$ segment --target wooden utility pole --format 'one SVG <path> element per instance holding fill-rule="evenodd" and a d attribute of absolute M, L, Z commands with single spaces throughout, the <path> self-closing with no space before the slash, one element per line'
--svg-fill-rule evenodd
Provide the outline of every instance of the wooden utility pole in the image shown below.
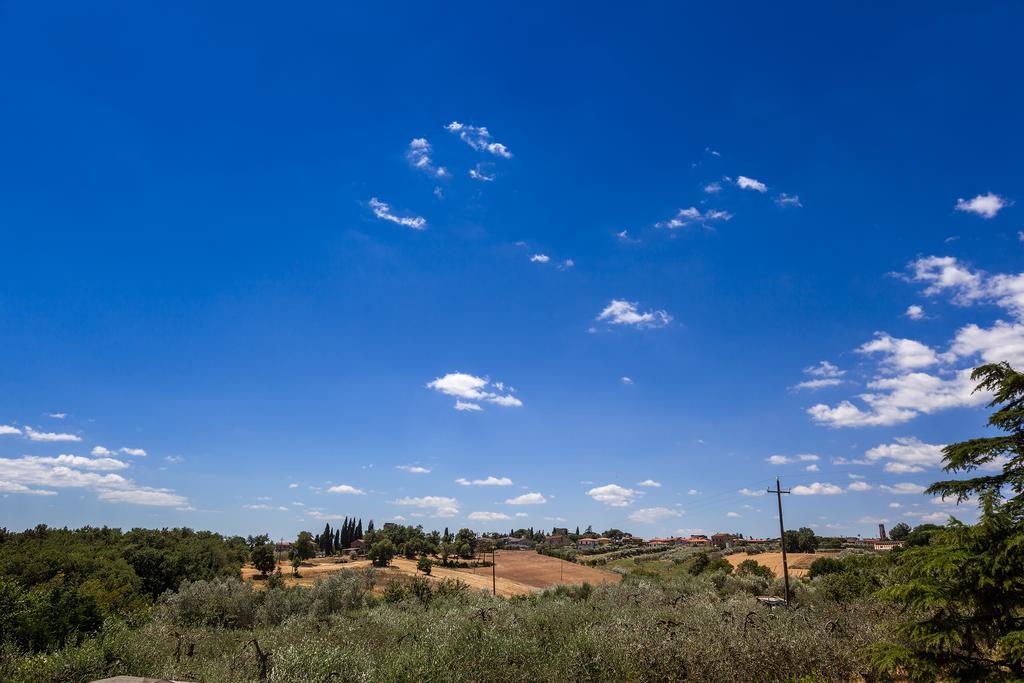
<path fill-rule="evenodd" d="M 492 545 L 492 595 L 496 595 L 496 575 L 495 554 L 495 550 Z"/>
<path fill-rule="evenodd" d="M 790 590 L 788 569 L 787 556 L 785 546 L 783 513 L 781 499 L 781 494 L 790 494 L 789 490 L 782 491 L 778 477 L 775 490 L 768 489 L 767 493 L 773 493 L 777 495 L 780 532 L 780 543 L 781 547 L 785 589 L 785 603 L 788 605 L 790 597 Z"/>

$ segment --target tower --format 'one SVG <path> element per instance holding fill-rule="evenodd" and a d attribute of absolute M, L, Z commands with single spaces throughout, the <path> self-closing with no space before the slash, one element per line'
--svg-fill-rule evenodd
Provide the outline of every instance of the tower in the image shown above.
<path fill-rule="evenodd" d="M 882 540 L 886 540 L 887 538 L 884 524 L 880 522 L 879 527 L 879 539 Z"/>

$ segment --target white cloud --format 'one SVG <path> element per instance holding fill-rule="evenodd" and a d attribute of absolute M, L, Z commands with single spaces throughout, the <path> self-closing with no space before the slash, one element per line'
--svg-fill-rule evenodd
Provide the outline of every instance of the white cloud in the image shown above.
<path fill-rule="evenodd" d="M 700 494 L 700 490 L 690 488 L 687 492 L 687 495 L 691 495 L 691 496 Z"/>
<path fill-rule="evenodd" d="M 611 324 L 632 326 L 638 328 L 653 328 L 664 327 L 672 321 L 672 317 L 664 310 L 653 310 L 640 313 L 638 309 L 638 303 L 623 300 L 613 299 L 602 311 L 596 319 Z"/>
<path fill-rule="evenodd" d="M 685 209 L 679 209 L 675 216 L 665 221 L 655 223 L 655 227 L 659 228 L 676 229 L 685 228 L 695 225 L 699 225 L 707 227 L 711 223 L 719 221 L 728 221 L 733 217 L 732 214 L 726 211 L 710 209 L 703 212 L 692 206 Z"/>
<path fill-rule="evenodd" d="M 986 362 L 991 363 L 1006 361 L 1015 367 L 1024 367 L 1024 324 L 1017 323 L 1011 324 L 998 319 L 993 326 L 986 329 L 974 324 L 969 324 L 958 330 L 950 350 L 960 357 L 968 358 L 977 355 Z"/>
<path fill-rule="evenodd" d="M 640 492 L 614 484 L 608 484 L 603 486 L 592 488 L 586 494 L 596 501 L 606 504 L 613 507 L 624 507 L 630 505 L 635 499 L 641 495 Z"/>
<path fill-rule="evenodd" d="M 404 506 L 409 506 L 424 509 L 430 509 L 435 517 L 449 517 L 457 515 L 459 511 L 458 502 L 455 498 L 439 496 L 425 496 L 423 497 L 406 497 L 395 500 L 393 504 Z"/>
<path fill-rule="evenodd" d="M 620 378 L 621 383 L 627 385 L 632 385 L 635 383 L 634 382 L 630 377 L 624 376 Z"/>
<path fill-rule="evenodd" d="M 15 493 L 31 495 L 45 495 L 43 496 L 57 495 L 56 491 L 41 489 L 33 489 L 24 485 L 19 483 L 0 480 L 0 493 L 4 494 Z"/>
<path fill-rule="evenodd" d="M 347 484 L 340 484 L 328 488 L 326 492 L 332 493 L 354 495 L 365 495 L 365 491 L 362 490 Z"/>
<path fill-rule="evenodd" d="M 818 472 L 820 468 L 817 464 L 812 464 L 805 467 L 805 471 L 812 472 Z"/>
<path fill-rule="evenodd" d="M 476 521 L 488 521 L 509 520 L 513 518 L 508 515 L 500 512 L 492 512 L 480 511 L 478 512 L 472 512 L 467 515 L 468 519 Z"/>
<path fill-rule="evenodd" d="M 96 446 L 91 449 L 91 455 L 96 456 L 112 456 L 116 454 L 115 452 L 108 449 L 102 446 Z"/>
<path fill-rule="evenodd" d="M 560 270 L 564 271 L 572 268 L 576 265 L 573 259 L 565 259 L 556 267 Z"/>
<path fill-rule="evenodd" d="M 131 448 L 123 447 L 118 450 L 121 454 L 133 456 L 146 456 L 147 452 L 143 449 L 139 448 Z"/>
<path fill-rule="evenodd" d="M 989 401 L 989 395 L 985 392 L 974 393 L 975 384 L 970 378 L 971 369 L 964 369 L 957 372 L 953 378 L 945 379 L 925 373 L 910 373 L 893 377 L 874 380 L 867 387 L 876 391 L 860 394 L 859 398 L 868 406 L 864 410 L 846 399 L 833 407 L 826 404 L 818 404 L 808 408 L 807 412 L 815 422 L 831 427 L 889 426 L 906 422 L 921 414 L 929 414 L 950 408 L 979 406 Z"/>
<path fill-rule="evenodd" d="M 901 503 L 895 502 L 890 502 L 887 507 L 894 509 L 898 509 L 903 507 Z"/>
<path fill-rule="evenodd" d="M 837 495 L 843 493 L 843 488 L 830 483 L 825 483 L 815 482 L 809 485 L 799 485 L 792 488 L 792 494 L 801 496 L 812 495 Z"/>
<path fill-rule="evenodd" d="M 511 158 L 512 154 L 504 144 L 492 141 L 491 134 L 485 126 L 478 127 L 454 121 L 444 127 L 450 132 L 456 134 L 473 149 L 479 151 L 484 151 L 503 158 Z"/>
<path fill-rule="evenodd" d="M 892 485 L 881 485 L 879 488 L 887 493 L 907 495 L 914 494 L 922 494 L 925 490 L 926 487 L 911 483 L 899 483 Z"/>
<path fill-rule="evenodd" d="M 290 483 L 288 486 L 289 489 L 294 489 L 299 488 L 299 484 L 297 483 Z"/>
<path fill-rule="evenodd" d="M 742 516 L 738 513 L 733 511 L 726 512 L 726 516 L 732 518 L 738 518 Z"/>
<path fill-rule="evenodd" d="M 535 492 L 531 492 L 508 499 L 504 503 L 512 505 L 528 505 L 543 504 L 547 502 L 547 500 L 541 493 Z"/>
<path fill-rule="evenodd" d="M 712 182 L 704 186 L 703 192 L 710 194 L 716 194 L 721 192 L 722 188 L 721 184 L 718 182 Z"/>
<path fill-rule="evenodd" d="M 989 192 L 984 195 L 977 195 L 973 198 L 969 200 L 959 198 L 956 203 L 955 207 L 956 211 L 973 213 L 987 219 L 993 218 L 1002 209 L 1008 206 L 1008 202 L 1002 197 L 991 192 Z"/>
<path fill-rule="evenodd" d="M 487 379 L 460 372 L 454 372 L 435 379 L 425 386 L 434 389 L 444 394 L 469 401 L 483 401 L 506 407 L 519 407 L 523 405 L 521 400 L 512 395 L 513 389 L 505 387 L 504 383 L 498 382 L 492 383 Z M 455 406 L 456 410 L 481 410 L 479 404 L 457 401 Z M 498 392 L 488 390 L 488 386 L 493 386 Z"/>
<path fill-rule="evenodd" d="M 22 435 L 22 430 L 16 427 L 8 425 L 0 425 L 0 435 Z"/>
<path fill-rule="evenodd" d="M 872 489 L 871 485 L 863 481 L 854 481 L 847 486 L 848 490 L 860 492 L 867 491 Z"/>
<path fill-rule="evenodd" d="M 509 486 L 513 484 L 513 481 L 507 477 L 501 477 L 489 476 L 483 479 L 475 479 L 471 480 L 464 478 L 455 479 L 455 483 L 464 486 Z"/>
<path fill-rule="evenodd" d="M 431 472 L 431 470 L 427 468 L 421 466 L 409 465 L 399 465 L 395 468 L 408 473 L 419 474 L 427 474 Z"/>
<path fill-rule="evenodd" d="M 67 417 L 67 413 L 48 413 L 48 417 L 55 419 L 63 420 Z"/>
<path fill-rule="evenodd" d="M 866 354 L 879 353 L 883 354 L 882 364 L 887 368 L 894 371 L 920 369 L 939 363 L 939 358 L 935 351 L 926 345 L 915 340 L 894 338 L 884 332 L 875 332 L 875 339 L 859 346 L 856 352 Z"/>
<path fill-rule="evenodd" d="M 488 170 L 491 166 L 490 164 L 485 164 L 479 163 L 467 173 L 473 179 L 483 182 L 493 182 L 496 178 L 496 173 Z"/>
<path fill-rule="evenodd" d="M 81 437 L 73 434 L 48 432 L 39 432 L 29 427 L 24 427 L 24 433 L 30 441 L 41 442 L 81 442 Z"/>
<path fill-rule="evenodd" d="M 777 205 L 781 207 L 792 207 L 801 208 L 802 204 L 799 195 L 790 195 L 786 193 L 781 193 L 776 196 L 774 200 Z"/>
<path fill-rule="evenodd" d="M 100 492 L 97 497 L 107 502 L 127 503 L 150 506 L 188 508 L 188 502 L 186 498 L 168 489 L 158 489 L 147 487 L 105 490 Z"/>
<path fill-rule="evenodd" d="M 840 385 L 844 382 L 841 378 L 846 372 L 828 361 L 823 360 L 816 365 L 804 368 L 803 373 L 812 378 L 796 384 L 793 388 L 798 390 L 803 389 L 814 390 L 822 388 Z"/>
<path fill-rule="evenodd" d="M 820 457 L 814 454 L 801 454 L 795 456 L 773 455 L 768 457 L 766 461 L 774 465 L 782 465 L 800 462 L 815 462 L 821 459 Z"/>
<path fill-rule="evenodd" d="M 525 512 L 516 512 L 514 516 L 517 518 L 525 518 L 529 516 L 529 514 Z"/>
<path fill-rule="evenodd" d="M 661 487 L 661 483 L 651 479 L 647 479 L 640 482 L 636 485 L 643 487 L 659 488 Z"/>
<path fill-rule="evenodd" d="M 628 515 L 629 520 L 636 523 L 656 523 L 664 519 L 683 516 L 681 512 L 664 507 L 654 507 L 652 508 L 644 508 L 635 510 Z"/>
<path fill-rule="evenodd" d="M 744 496 L 760 496 L 765 495 L 765 491 L 757 490 L 753 490 L 745 487 L 738 490 L 739 493 Z"/>
<path fill-rule="evenodd" d="M 408 217 L 401 217 L 394 214 L 388 204 L 374 197 L 369 200 L 369 205 L 377 219 L 385 220 L 406 227 L 416 230 L 421 230 L 425 229 L 427 222 L 423 217 L 416 216 Z"/>
<path fill-rule="evenodd" d="M 530 256 L 530 262 L 541 263 L 547 263 L 550 261 L 550 257 L 546 254 L 538 253 Z"/>
<path fill-rule="evenodd" d="M 111 458 L 90 458 L 66 454 L 54 457 L 26 456 L 19 458 L 0 458 L 0 484 L 5 492 L 45 495 L 53 495 L 48 489 L 75 488 L 95 491 L 98 499 L 110 502 L 121 502 L 178 507 L 188 507 L 187 499 L 168 489 L 158 489 L 139 485 L 121 475 L 110 471 L 128 468 L 127 463 Z M 31 488 L 44 486 L 47 492 Z"/>
<path fill-rule="evenodd" d="M 752 178 L 741 175 L 736 178 L 736 184 L 739 188 L 753 190 L 762 193 L 767 192 L 767 187 L 764 183 Z"/>
<path fill-rule="evenodd" d="M 908 318 L 912 320 L 922 320 L 925 316 L 923 307 L 919 305 L 910 305 L 906 310 L 904 315 Z"/>
<path fill-rule="evenodd" d="M 175 455 L 168 455 L 163 459 L 167 462 L 171 464 L 179 464 L 184 461 L 184 457 Z"/>
<path fill-rule="evenodd" d="M 927 468 L 935 468 L 941 464 L 943 445 L 927 444 L 914 437 L 897 437 L 892 444 L 881 444 L 866 451 L 865 455 L 871 462 L 885 461 L 885 471 L 897 473 L 907 473 L 920 472 Z"/>
<path fill-rule="evenodd" d="M 958 305 L 966 306 L 978 303 L 993 303 L 1005 309 L 1019 319 L 1024 319 L 1024 273 L 1014 275 L 1008 274 L 999 274 L 991 275 L 979 270 L 973 270 L 962 264 L 954 257 L 929 256 L 918 259 L 909 265 L 911 271 L 910 280 L 926 284 L 925 295 L 932 296 L 947 291 L 952 295 L 953 302 Z"/>
<path fill-rule="evenodd" d="M 406 154 L 406 158 L 413 167 L 426 173 L 436 178 L 441 178 L 449 175 L 446 169 L 442 166 L 434 166 L 431 156 L 432 152 L 432 147 L 428 141 L 424 138 L 415 138 L 410 142 Z"/>

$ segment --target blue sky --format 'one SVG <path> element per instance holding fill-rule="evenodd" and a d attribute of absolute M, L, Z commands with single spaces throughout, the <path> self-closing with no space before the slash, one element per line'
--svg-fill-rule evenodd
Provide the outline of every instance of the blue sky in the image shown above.
<path fill-rule="evenodd" d="M 786 523 L 836 534 L 871 534 L 878 521 L 935 521 L 956 510 L 918 494 L 939 476 L 938 446 L 984 433 L 984 396 L 973 395 L 962 371 L 985 359 L 1024 363 L 1024 231 L 1017 34 L 1024 12 L 1012 2 L 879 8 L 738 4 L 726 8 L 599 4 L 578 8 L 465 4 L 350 7 L 318 3 L 289 14 L 274 4 L 39 4 L 0 3 L 0 125 L 0 224 L 5 252 L 0 284 L 0 517 L 9 529 L 36 525 L 186 526 L 288 537 L 344 515 L 485 530 L 527 526 L 614 526 L 649 536 L 697 530 L 777 534 L 772 502 L 758 494 L 780 477 L 788 488 Z"/>

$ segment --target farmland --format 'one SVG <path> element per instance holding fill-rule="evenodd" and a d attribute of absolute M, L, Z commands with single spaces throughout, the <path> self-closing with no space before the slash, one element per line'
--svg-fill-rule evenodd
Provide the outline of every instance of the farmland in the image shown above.
<path fill-rule="evenodd" d="M 495 555 L 496 590 L 498 595 L 506 597 L 528 594 L 535 591 L 561 584 L 604 584 L 620 582 L 621 575 L 605 570 L 584 566 L 531 552 L 521 551 L 498 551 Z M 323 577 L 339 572 L 370 568 L 369 560 L 358 560 L 342 562 L 335 558 L 317 558 L 306 562 L 299 568 L 300 577 L 291 576 L 291 568 L 279 565 L 286 585 L 310 586 Z M 483 567 L 468 569 L 443 567 L 435 564 L 428 579 L 433 582 L 449 579 L 462 581 L 472 590 L 492 590 L 491 567 Z M 389 567 L 379 570 L 384 582 L 390 579 L 402 580 L 423 574 L 417 571 L 415 561 L 396 557 Z M 242 568 L 242 578 L 253 583 L 259 589 L 267 584 L 251 565 Z"/>
<path fill-rule="evenodd" d="M 755 554 L 735 553 L 725 557 L 735 568 L 744 561 L 750 559 L 772 570 L 776 577 L 783 577 L 782 553 L 761 553 Z M 790 577 L 800 577 L 807 576 L 811 563 L 824 555 L 813 553 L 788 553 L 787 558 Z"/>

